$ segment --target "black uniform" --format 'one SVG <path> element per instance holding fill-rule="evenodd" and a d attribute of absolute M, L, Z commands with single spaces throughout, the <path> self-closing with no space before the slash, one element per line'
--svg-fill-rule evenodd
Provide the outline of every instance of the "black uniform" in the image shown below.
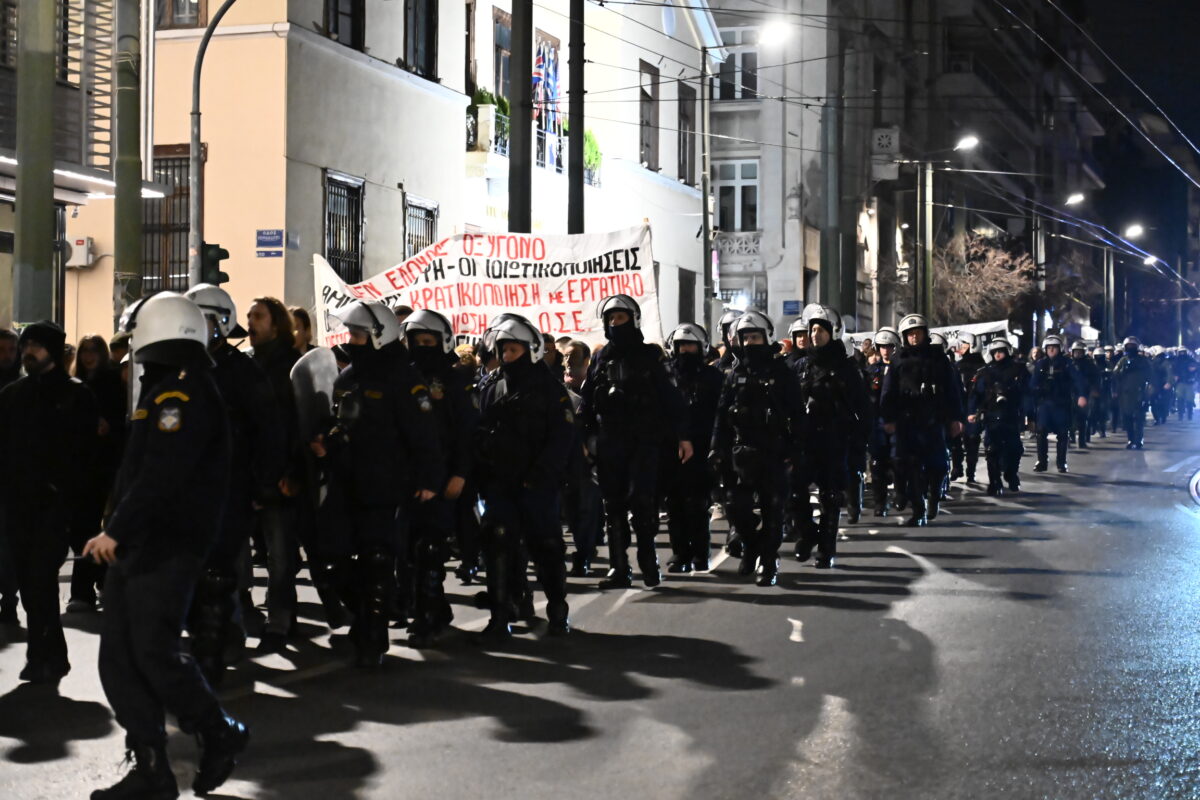
<path fill-rule="evenodd" d="M 211 373 L 220 393 L 229 427 L 232 445 L 228 496 L 219 531 L 197 587 L 189 622 L 193 654 L 210 682 L 220 683 L 229 652 L 245 641 L 243 614 L 249 610 L 238 607 L 238 563 L 249 543 L 254 523 L 254 503 L 271 502 L 277 495 L 279 482 L 285 471 L 285 431 L 275 394 L 264 372 L 252 358 L 227 342 L 223 341 L 210 352 L 215 364 Z"/>
<path fill-rule="evenodd" d="M 952 462 L 951 481 L 965 476 L 969 484 L 975 482 L 982 433 L 979 425 L 967 422 L 964 427 L 963 434 L 951 440 Z M 975 379 L 980 370 L 984 368 L 985 362 L 981 354 L 968 352 L 955 363 L 962 383 L 964 395 L 969 396 L 972 392 Z"/>
<path fill-rule="evenodd" d="M 1185 351 L 1171 359 L 1174 373 L 1176 396 L 1176 411 L 1180 422 L 1186 417 L 1190 421 L 1193 417 L 1195 400 L 1196 382 L 1200 368 L 1196 361 L 1190 353 Z"/>
<path fill-rule="evenodd" d="M 818 566 L 828 567 L 836 553 L 836 539 L 841 510 L 852 472 L 859 471 L 858 455 L 865 450 L 868 431 L 868 413 L 866 391 L 859 371 L 840 340 L 833 340 L 820 347 L 810 347 L 797 375 L 801 402 L 804 410 L 803 454 L 797 453 L 797 463 L 802 464 L 805 471 L 803 481 L 793 482 L 793 489 L 802 492 L 801 500 L 807 502 L 809 484 L 816 484 L 821 508 L 821 519 L 814 536 L 811 528 L 804 530 L 796 548 L 797 558 L 805 562 L 815 547 L 818 553 Z"/>
<path fill-rule="evenodd" d="M 1152 392 L 1152 383 L 1155 378 L 1153 368 L 1149 360 L 1135 349 L 1127 352 L 1118 362 L 1114 370 L 1114 383 L 1117 403 L 1128 439 L 1127 449 L 1141 449 L 1144 445 L 1145 409 L 1147 398 Z"/>
<path fill-rule="evenodd" d="M 1048 437 L 1052 432 L 1056 437 L 1056 463 L 1060 472 L 1067 472 L 1068 435 L 1069 425 L 1079 397 L 1086 397 L 1088 388 L 1081 374 L 1072 367 L 1070 359 L 1061 353 L 1051 359 L 1048 355 L 1037 362 L 1031 375 L 1030 388 L 1036 411 L 1036 427 L 1037 461 L 1034 471 L 1046 471 L 1048 460 Z"/>
<path fill-rule="evenodd" d="M 409 502 L 408 552 L 404 554 L 412 566 L 414 598 L 414 618 L 409 628 L 413 644 L 425 644 L 451 621 L 453 616 L 443 588 L 446 563 L 455 526 L 457 499 L 448 499 L 440 489 L 438 496 L 424 503 Z M 410 343 L 408 349 L 411 365 L 427 389 L 433 404 L 438 436 L 443 445 L 443 475 L 471 479 L 473 472 L 473 437 L 480 417 L 473 378 L 457 368 L 458 357 L 443 352 L 441 347 L 415 346 Z"/>
<path fill-rule="evenodd" d="M 501 637 L 508 635 L 523 586 L 525 564 L 522 543 L 533 561 L 548 602 L 547 612 L 553 633 L 566 633 L 567 627 L 565 552 L 559 510 L 560 491 L 574 434 L 575 417 L 567 391 L 545 367 L 524 357 L 513 363 L 504 365 L 481 386 L 480 418 L 475 437 L 481 496 L 484 504 L 483 540 L 491 618 L 487 633 Z"/>
<path fill-rule="evenodd" d="M 1107 438 L 1107 429 L 1112 412 L 1112 392 L 1114 360 L 1104 355 L 1094 356 L 1094 361 L 1097 367 L 1099 380 L 1099 387 L 1090 418 L 1091 433 L 1102 438 Z"/>
<path fill-rule="evenodd" d="M 329 493 L 322 509 L 317 546 L 319 568 L 324 572 L 323 583 L 337 588 L 356 616 L 351 631 L 361 666 L 377 666 L 389 647 L 387 630 L 395 583 L 395 561 L 401 550 L 403 513 L 417 491 L 426 490 L 440 495 L 445 483 L 445 457 L 438 436 L 433 400 L 420 378 L 406 362 L 404 350 L 395 341 L 376 351 L 372 345 L 348 345 L 352 361 L 334 383 L 335 422 L 324 439 L 330 480 Z"/>
<path fill-rule="evenodd" d="M 1171 406 L 1174 399 L 1173 375 L 1171 359 L 1167 353 L 1160 353 L 1150 359 L 1154 377 L 1154 390 L 1151 402 L 1151 410 L 1155 425 L 1165 424 L 1169 418 Z"/>
<path fill-rule="evenodd" d="M 1102 381 L 1100 369 L 1094 360 L 1087 354 L 1077 357 L 1073 353 L 1071 362 L 1085 388 L 1088 405 L 1082 409 L 1073 404 L 1070 440 L 1076 442 L 1080 449 L 1087 449 L 1091 434 L 1092 418 L 1099 413 L 1098 404 Z"/>
<path fill-rule="evenodd" d="M 977 417 L 976 424 L 982 427 L 988 472 L 988 494 L 997 495 L 1003 492 L 1002 480 L 1007 482 L 1009 490 L 1019 491 L 1019 464 L 1023 449 L 1020 437 L 1026 406 L 1027 387 L 1029 378 L 1028 371 L 1011 357 L 990 363 L 977 373 L 968 400 L 967 413 Z"/>
<path fill-rule="evenodd" d="M 663 453 L 662 469 L 663 473 L 662 489 L 668 513 L 668 527 L 673 554 L 672 571 L 708 570 L 710 552 L 709 499 L 712 479 L 709 468 L 709 448 L 723 381 L 722 373 L 716 367 L 705 365 L 701 353 L 684 353 L 676 356 L 669 361 L 670 373 L 687 406 L 688 420 L 688 438 L 694 445 L 694 456 L 684 464 L 679 462 L 675 448 L 668 446 Z"/>
<path fill-rule="evenodd" d="M 99 420 L 95 398 L 88 388 L 65 373 L 61 365 L 65 335 L 55 323 L 43 322 L 28 326 L 22 333 L 22 345 L 29 339 L 45 346 L 56 363 L 47 373 L 26 376 L 0 390 L 0 481 L 4 494 L 4 529 L 27 619 L 27 665 L 20 675 L 24 680 L 55 682 L 70 670 L 59 608 L 58 574 L 68 551 L 68 529 L 74 513 L 85 494 L 87 468 L 95 448 Z"/>
<path fill-rule="evenodd" d="M 627 554 L 631 528 L 637 535 L 637 560 L 647 586 L 657 585 L 660 578 L 654 539 L 658 529 L 657 502 L 658 459 L 662 447 L 686 439 L 686 410 L 678 390 L 672 385 L 658 347 L 644 343 L 641 332 L 631 322 L 613 329 L 627 329 L 596 354 L 582 390 L 583 400 L 580 410 L 590 442 L 593 438 L 599 483 L 604 500 L 610 555 L 610 575 L 604 586 L 628 586 L 633 577 Z"/>
<path fill-rule="evenodd" d="M 711 450 L 715 470 L 719 473 L 725 463 L 731 463 L 738 479 L 731 493 L 731 518 L 743 540 L 744 551 L 740 570 L 741 574 L 751 574 L 757 559 L 761 565 L 759 583 L 774 583 L 777 574 L 779 549 L 782 542 L 784 506 L 788 495 L 787 462 L 801 455 L 800 445 L 804 427 L 804 412 L 796 376 L 782 358 L 777 358 L 773 345 L 753 345 L 740 348 L 735 366 L 726 378 L 718 406 Z M 757 504 L 761 515 L 761 529 L 757 523 L 754 510 Z"/>
<path fill-rule="evenodd" d="M 888 485 L 895 482 L 898 493 L 902 491 L 902 483 L 898 469 L 895 465 L 895 436 L 886 432 L 880 410 L 880 400 L 884 381 L 891 364 L 881 359 L 867 367 L 865 383 L 869 405 L 869 423 L 868 448 L 875 515 L 879 517 L 887 516 L 889 508 Z"/>

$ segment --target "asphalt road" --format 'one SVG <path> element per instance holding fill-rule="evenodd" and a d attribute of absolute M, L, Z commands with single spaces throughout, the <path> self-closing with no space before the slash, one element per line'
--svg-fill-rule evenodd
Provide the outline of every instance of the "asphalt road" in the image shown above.
<path fill-rule="evenodd" d="M 1147 429 L 1146 451 L 1125 451 L 1122 438 L 1100 441 L 1090 453 L 1071 452 L 1071 475 L 1034 476 L 1027 457 L 1022 494 L 993 500 L 979 488 L 955 488 L 945 516 L 925 530 L 899 528 L 894 517 L 845 527 L 838 569 L 824 573 L 786 561 L 778 588 L 759 589 L 726 560 L 711 574 L 666 579 L 659 588 L 599 593 L 594 580 L 572 580 L 573 635 L 564 640 L 543 638 L 544 624 L 502 649 L 483 649 L 474 638 L 485 617 L 451 576 L 458 629 L 435 651 L 410 651 L 399 630 L 383 671 L 355 671 L 316 620 L 315 594 L 304 586 L 305 639 L 284 655 L 257 658 L 236 670 L 223 693 L 230 711 L 250 722 L 254 739 L 241 767 L 216 797 L 339 800 L 343 798 L 934 798 L 1200 798 L 1200 640 L 1195 609 L 1200 592 L 1200 512 L 1186 488 L 1200 464 L 1200 420 Z M 98 616 L 67 617 L 73 670 L 56 693 L 16 682 L 25 649 L 18 640 L 0 643 L 0 798 L 79 798 L 118 777 L 123 737 L 112 721 L 95 674 Z M 182 788 L 190 784 L 196 756 L 192 739 L 175 733 L 170 748 Z"/>

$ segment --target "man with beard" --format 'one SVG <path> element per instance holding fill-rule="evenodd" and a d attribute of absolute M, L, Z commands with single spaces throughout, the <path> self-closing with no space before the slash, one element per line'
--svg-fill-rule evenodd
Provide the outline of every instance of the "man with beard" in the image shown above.
<path fill-rule="evenodd" d="M 418 375 L 406 363 L 400 341 L 400 326 L 393 311 L 382 303 L 357 300 L 336 312 L 351 334 L 347 346 L 352 364 L 338 376 L 334 386 L 335 422 L 309 446 L 331 476 L 329 493 L 322 509 L 317 550 L 328 584 L 338 588 L 355 617 L 350 631 L 359 667 L 379 667 L 389 647 L 388 625 L 395 584 L 395 564 L 400 548 L 400 527 L 410 503 L 427 503 L 445 488 L 443 451 L 438 438 L 432 397 Z"/>
<path fill-rule="evenodd" d="M 987 493 L 991 496 L 1003 496 L 1005 490 L 1003 481 L 1007 481 L 1009 490 L 1015 492 L 1019 491 L 1019 464 L 1022 452 L 1020 437 L 1028 374 L 1024 367 L 1013 359 L 1011 346 L 1005 338 L 998 338 L 989 343 L 988 349 L 992 362 L 978 372 L 968 398 L 968 422 L 982 426 L 988 475 Z"/>
<path fill-rule="evenodd" d="M 1073 408 L 1085 409 L 1087 405 L 1087 384 L 1062 351 L 1062 339 L 1056 335 L 1050 335 L 1043 340 L 1042 347 L 1046 356 L 1036 363 L 1031 377 L 1030 390 L 1035 402 L 1037 459 L 1034 472 L 1046 472 L 1048 468 L 1048 437 L 1052 432 L 1056 438 L 1056 465 L 1060 473 L 1068 472 L 1067 456 L 1069 441 L 1068 431 Z"/>
<path fill-rule="evenodd" d="M 804 407 L 803 458 L 796 458 L 806 473 L 803 481 L 792 486 L 807 496 L 809 484 L 816 484 L 822 514 L 814 537 L 807 530 L 797 543 L 795 553 L 797 560 L 805 563 L 816 548 L 816 569 L 830 569 L 834 564 L 838 526 L 851 471 L 856 471 L 855 454 L 865 447 L 867 432 L 867 400 L 861 374 L 848 354 L 842 339 L 843 328 L 840 314 L 831 307 L 819 304 L 809 304 L 801 315 L 809 332 L 808 356 L 797 371 L 800 399 Z M 861 499 L 855 498 L 849 502 L 857 502 L 861 508 Z"/>
<path fill-rule="evenodd" d="M 610 555 L 610 571 L 600 588 L 628 588 L 633 580 L 627 554 L 631 529 L 636 533 L 638 564 L 646 587 L 658 586 L 661 578 L 654 540 L 658 529 L 657 500 L 658 459 L 663 445 L 673 446 L 681 463 L 693 457 L 693 444 L 687 439 L 686 414 L 682 398 L 671 382 L 657 347 L 645 342 L 640 326 L 641 313 L 637 302 L 627 295 L 614 295 L 600 302 L 598 313 L 604 326 L 607 343 L 594 357 L 584 389 L 580 412 L 597 465 L 597 474 L 605 507 Z"/>
<path fill-rule="evenodd" d="M 412 567 L 414 598 L 414 617 L 409 628 L 409 642 L 415 647 L 426 647 L 448 626 L 453 616 L 443 589 L 445 566 L 455 526 L 456 505 L 472 479 L 473 438 L 479 415 L 473 380 L 456 368 L 458 360 L 453 351 L 454 333 L 449 320 L 435 311 L 422 309 L 413 312 L 403 323 L 403 335 L 411 365 L 429 391 L 433 404 L 438 436 L 443 445 L 445 484 L 438 496 L 424 503 L 408 503 L 409 531 L 408 552 L 401 555 Z"/>
<path fill-rule="evenodd" d="M 706 331 L 698 325 L 687 323 L 679 326 L 667 337 L 666 344 L 670 356 L 669 371 L 687 406 L 689 440 L 694 442 L 695 452 L 691 460 L 679 463 L 673 450 L 666 451 L 662 462 L 664 495 L 668 514 L 668 527 L 673 555 L 667 572 L 680 574 L 709 570 L 710 536 L 708 506 L 710 483 L 708 451 L 723 379 L 719 370 L 704 363 L 704 353 L 708 340 Z"/>
<path fill-rule="evenodd" d="M 27 620 L 27 662 L 20 674 L 20 680 L 54 685 L 70 671 L 59 606 L 58 573 L 69 549 L 68 526 L 84 493 L 85 471 L 98 437 L 99 411 L 92 392 L 78 380 L 69 377 L 63 366 L 65 331 L 54 322 L 44 321 L 28 325 L 20 335 L 21 362 L 26 375 L 0 391 L 0 454 L 4 511 L 3 531 Z"/>
<path fill-rule="evenodd" d="M 898 329 L 904 344 L 885 378 L 881 394 L 880 408 L 887 433 L 895 435 L 897 456 L 907 481 L 905 495 L 912 504 L 912 514 L 905 524 L 912 527 L 922 527 L 938 516 L 942 484 L 948 470 L 947 439 L 959 435 L 963 428 L 964 413 L 961 383 L 942 347 L 930 342 L 927 320 L 921 315 L 913 314 L 902 319 Z"/>

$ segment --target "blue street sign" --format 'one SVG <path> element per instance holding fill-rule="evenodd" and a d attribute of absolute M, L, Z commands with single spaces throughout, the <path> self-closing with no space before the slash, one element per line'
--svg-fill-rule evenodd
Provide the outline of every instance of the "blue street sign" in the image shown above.
<path fill-rule="evenodd" d="M 786 316 L 798 316 L 801 312 L 801 300 L 783 300 L 783 314 Z"/>
<path fill-rule="evenodd" d="M 255 255 L 259 258 L 280 258 L 284 255 L 282 250 L 258 250 Z"/>
<path fill-rule="evenodd" d="M 285 231 L 282 229 L 258 229 L 256 232 L 256 248 L 283 248 L 285 245 Z"/>

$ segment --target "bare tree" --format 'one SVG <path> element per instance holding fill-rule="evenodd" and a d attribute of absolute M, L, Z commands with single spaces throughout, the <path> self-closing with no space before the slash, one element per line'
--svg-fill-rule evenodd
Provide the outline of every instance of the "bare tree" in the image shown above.
<path fill-rule="evenodd" d="M 977 322 L 1007 318 L 1019 300 L 1033 289 L 1034 262 L 1027 253 L 1015 254 L 1000 246 L 992 239 L 968 233 L 953 237 L 945 246 L 935 248 L 933 255 L 933 316 L 935 321 L 942 324 Z"/>

